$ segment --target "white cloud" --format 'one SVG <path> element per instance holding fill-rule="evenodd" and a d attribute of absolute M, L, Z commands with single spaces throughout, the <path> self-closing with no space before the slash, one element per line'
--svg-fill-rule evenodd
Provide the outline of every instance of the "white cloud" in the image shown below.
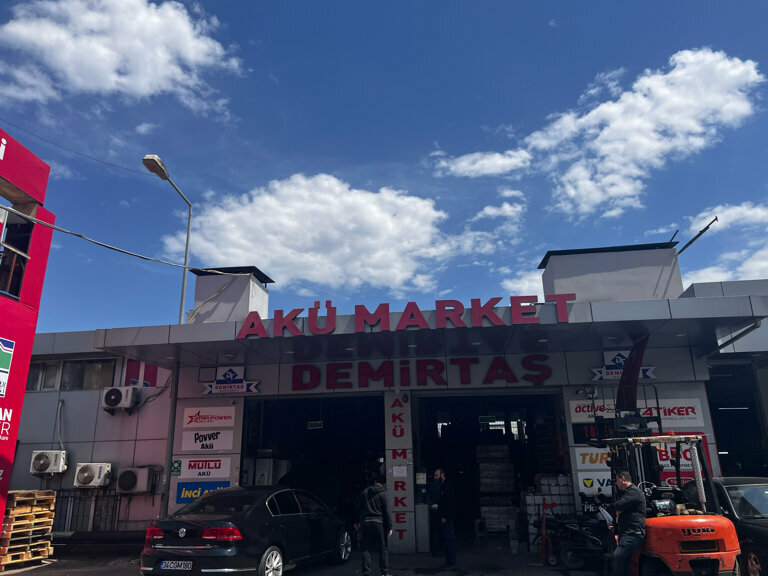
<path fill-rule="evenodd" d="M 188 107 L 201 113 L 226 114 L 226 102 L 201 78 L 204 71 L 222 70 L 238 73 L 241 68 L 240 61 L 229 55 L 226 49 L 209 35 L 219 25 L 215 18 L 207 17 L 197 9 L 194 18 L 180 2 L 153 3 L 146 0 L 29 0 L 12 7 L 12 19 L 0 27 L 0 43 L 25 55 L 26 65 L 14 70 L 0 67 L 0 99 L 43 102 L 57 98 L 62 94 L 112 94 L 132 98 L 148 98 L 163 94 L 172 94 Z"/>
<path fill-rule="evenodd" d="M 530 164 L 531 156 L 529 152 L 523 149 L 509 150 L 502 153 L 490 152 L 477 152 L 453 158 L 442 158 L 436 162 L 435 171 L 436 176 L 448 175 L 468 177 L 495 176 L 503 175 L 526 167 Z M 438 156 L 433 151 L 432 156 Z"/>
<path fill-rule="evenodd" d="M 521 239 L 520 231 L 523 223 L 527 206 L 523 203 L 512 203 L 504 202 L 499 206 L 485 206 L 483 209 L 470 219 L 470 223 L 485 219 L 502 219 L 502 223 L 495 228 L 491 234 L 501 246 L 504 242 L 513 244 L 518 243 Z"/>
<path fill-rule="evenodd" d="M 744 201 L 742 204 L 736 205 L 723 204 L 711 208 L 707 208 L 694 217 L 690 218 L 689 233 L 693 234 L 697 233 L 713 220 L 716 216 L 718 221 L 709 229 L 708 233 L 723 231 L 734 226 L 741 227 L 768 226 L 768 206 Z"/>
<path fill-rule="evenodd" d="M 525 195 L 522 191 L 518 190 L 511 189 L 505 188 L 499 189 L 499 196 L 505 198 L 516 198 L 520 199 L 525 200 Z"/>
<path fill-rule="evenodd" d="M 726 252 L 717 257 L 713 265 L 702 269 L 685 272 L 683 277 L 685 287 L 695 282 L 718 282 L 736 280 L 754 280 L 768 278 L 768 243 L 763 240 L 757 246 L 733 252 Z"/>
<path fill-rule="evenodd" d="M 503 202 L 501 206 L 486 206 L 481 211 L 471 218 L 471 221 L 475 221 L 486 218 L 504 218 L 519 221 L 522 217 L 525 211 L 525 204 L 511 204 L 507 202 Z"/>
<path fill-rule="evenodd" d="M 597 74 L 594 81 L 590 84 L 585 92 L 579 97 L 579 104 L 585 104 L 591 100 L 595 99 L 600 96 L 606 91 L 610 97 L 619 97 L 622 91 L 619 81 L 625 72 L 624 67 L 619 69 Z"/>
<path fill-rule="evenodd" d="M 147 135 L 151 133 L 158 128 L 158 124 L 150 123 L 142 123 L 137 125 L 135 129 L 135 133 L 142 135 Z"/>
<path fill-rule="evenodd" d="M 530 272 L 521 272 L 511 278 L 504 279 L 501 287 L 511 295 L 537 295 L 540 301 L 544 301 L 542 277 L 542 271 L 537 270 Z"/>
<path fill-rule="evenodd" d="M 310 283 L 336 288 L 341 287 L 357 288 L 364 285 L 387 288 L 393 291 L 414 290 L 428 292 L 434 290 L 435 282 L 432 272 L 442 261 L 464 251 L 493 249 L 493 245 L 483 233 L 469 233 L 447 238 L 437 227 L 447 216 L 436 208 L 433 201 L 388 188 L 382 188 L 377 192 L 355 189 L 333 176 L 322 174 L 310 177 L 298 174 L 281 181 L 273 181 L 242 196 L 209 197 L 204 204 L 195 207 L 191 245 L 193 255 L 207 266 L 255 264 L 266 271 L 282 286 Z M 178 259 L 184 252 L 185 230 L 163 239 L 166 253 Z"/>
<path fill-rule="evenodd" d="M 686 272 L 683 276 L 683 287 L 687 287 L 694 283 L 715 282 L 719 282 L 728 281 L 736 279 L 734 272 L 723 266 L 716 265 L 697 270 Z"/>
<path fill-rule="evenodd" d="M 57 161 L 46 160 L 46 162 L 50 167 L 50 180 L 73 180 L 80 179 L 82 178 L 78 175 L 67 166 Z"/>
<path fill-rule="evenodd" d="M 663 169 L 668 161 L 686 157 L 713 145 L 721 138 L 724 129 L 737 127 L 753 113 L 752 92 L 764 79 L 753 60 L 742 60 L 708 49 L 679 51 L 671 57 L 665 70 L 647 70 L 637 78 L 630 89 L 622 92 L 619 83 L 622 69 L 599 74 L 580 100 L 582 105 L 605 92 L 615 99 L 594 104 L 584 112 L 569 110 L 552 116 L 548 124 L 523 139 L 526 147 L 504 152 L 477 152 L 438 159 L 435 164 L 435 175 L 475 177 L 482 176 L 501 176 L 522 168 L 548 175 L 554 184 L 554 208 L 578 220 L 601 210 L 604 218 L 616 218 L 631 208 L 642 208 L 645 183 L 653 171 Z"/>
<path fill-rule="evenodd" d="M 678 225 L 675 223 L 671 223 L 671 224 L 654 229 L 645 231 L 644 234 L 646 236 L 658 235 L 671 233 L 678 229 Z"/>
<path fill-rule="evenodd" d="M 628 208 L 641 208 L 644 183 L 652 171 L 663 168 L 669 159 L 688 156 L 714 144 L 719 139 L 722 128 L 735 128 L 754 111 L 748 93 L 765 78 L 758 73 L 756 63 L 728 57 L 725 53 L 703 49 L 681 51 L 671 56 L 668 71 L 647 71 L 636 80 L 631 90 L 622 93 L 617 100 L 601 103 L 582 116 L 570 112 L 559 117 L 542 131 L 533 134 L 526 140 L 531 148 L 549 156 L 545 162 L 555 183 L 555 202 L 558 209 L 573 216 L 583 217 L 603 208 L 605 216 L 616 217 Z M 563 162 L 567 163 L 564 168 L 551 168 Z"/>

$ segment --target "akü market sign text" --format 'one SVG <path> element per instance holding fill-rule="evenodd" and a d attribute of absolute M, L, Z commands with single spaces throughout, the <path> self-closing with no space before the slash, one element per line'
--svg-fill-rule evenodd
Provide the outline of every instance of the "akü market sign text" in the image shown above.
<path fill-rule="evenodd" d="M 429 321 L 415 302 L 408 302 L 393 330 L 406 330 L 410 328 L 427 329 L 478 327 L 488 325 L 497 326 L 523 324 L 540 324 L 540 318 L 536 315 L 538 296 L 525 296 L 511 296 L 509 300 L 509 322 L 505 322 L 494 310 L 502 301 L 502 297 L 494 297 L 484 303 L 479 299 L 472 299 L 469 310 L 458 300 L 436 300 L 434 314 L 429 314 Z M 293 309 L 286 314 L 283 310 L 275 310 L 270 333 L 257 311 L 250 312 L 238 333 L 237 338 L 244 339 L 253 336 L 261 338 L 282 337 L 286 330 L 293 336 L 330 334 L 335 332 L 337 324 L 337 312 L 328 299 L 322 326 L 320 320 L 320 302 L 316 301 L 308 311 L 306 321 L 299 317 L 304 308 Z M 365 305 L 355 305 L 354 329 L 357 334 L 378 325 L 381 331 L 392 331 L 389 303 L 382 303 L 371 313 Z M 575 293 L 545 295 L 545 302 L 554 302 L 558 323 L 568 323 L 567 303 L 576 299 Z"/>

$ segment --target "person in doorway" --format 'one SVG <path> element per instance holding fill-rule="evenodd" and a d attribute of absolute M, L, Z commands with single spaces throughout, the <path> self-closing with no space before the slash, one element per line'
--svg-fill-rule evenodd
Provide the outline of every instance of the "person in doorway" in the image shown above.
<path fill-rule="evenodd" d="M 621 494 L 616 501 L 615 508 L 617 518 L 618 536 L 618 544 L 613 554 L 612 576 L 628 576 L 633 552 L 644 542 L 646 534 L 646 501 L 643 492 L 633 483 L 629 472 L 622 471 L 617 473 L 615 480 L 616 487 Z"/>
<path fill-rule="evenodd" d="M 440 468 L 435 470 L 434 479 L 440 482 L 440 496 L 438 504 L 438 513 L 442 527 L 443 549 L 445 556 L 445 563 L 442 568 L 453 568 L 456 564 L 455 512 L 455 496 L 452 482 L 446 476 L 444 469 Z"/>
<path fill-rule="evenodd" d="M 438 509 L 441 490 L 441 483 L 435 474 L 432 481 L 428 484 L 427 491 L 427 497 L 429 508 L 430 551 L 433 556 L 440 556 L 442 552 L 442 526 Z"/>
<path fill-rule="evenodd" d="M 358 514 L 359 522 L 355 524 L 355 530 L 361 530 L 362 564 L 362 576 L 371 576 L 371 554 L 378 550 L 379 558 L 379 568 L 382 576 L 389 576 L 388 549 L 388 539 L 392 533 L 392 520 L 389 513 L 386 490 L 383 484 L 383 479 L 378 473 L 372 472 L 369 476 L 369 486 L 360 494 L 358 506 Z"/>

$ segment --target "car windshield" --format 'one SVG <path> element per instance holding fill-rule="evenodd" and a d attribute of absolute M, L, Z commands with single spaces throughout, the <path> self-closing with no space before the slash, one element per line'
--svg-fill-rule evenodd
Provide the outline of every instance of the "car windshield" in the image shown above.
<path fill-rule="evenodd" d="M 768 484 L 757 484 L 753 485 L 745 485 L 725 486 L 734 508 L 739 517 L 749 518 L 764 517 L 768 517 Z"/>
<path fill-rule="evenodd" d="M 246 512 L 259 500 L 261 495 L 244 491 L 213 491 L 187 504 L 172 515 L 176 517 L 187 515 L 237 515 Z"/>

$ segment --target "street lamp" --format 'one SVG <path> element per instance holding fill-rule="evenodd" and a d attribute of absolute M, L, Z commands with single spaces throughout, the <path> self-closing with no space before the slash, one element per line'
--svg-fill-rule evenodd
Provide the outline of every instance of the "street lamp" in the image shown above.
<path fill-rule="evenodd" d="M 171 179 L 169 175 L 166 167 L 158 155 L 145 155 L 142 161 L 147 169 L 162 179 L 168 181 L 188 206 L 188 217 L 184 263 L 182 286 L 181 299 L 179 315 L 179 324 L 184 324 L 184 312 L 186 293 L 187 270 L 189 255 L 189 247 L 192 212 L 192 205 Z"/>

